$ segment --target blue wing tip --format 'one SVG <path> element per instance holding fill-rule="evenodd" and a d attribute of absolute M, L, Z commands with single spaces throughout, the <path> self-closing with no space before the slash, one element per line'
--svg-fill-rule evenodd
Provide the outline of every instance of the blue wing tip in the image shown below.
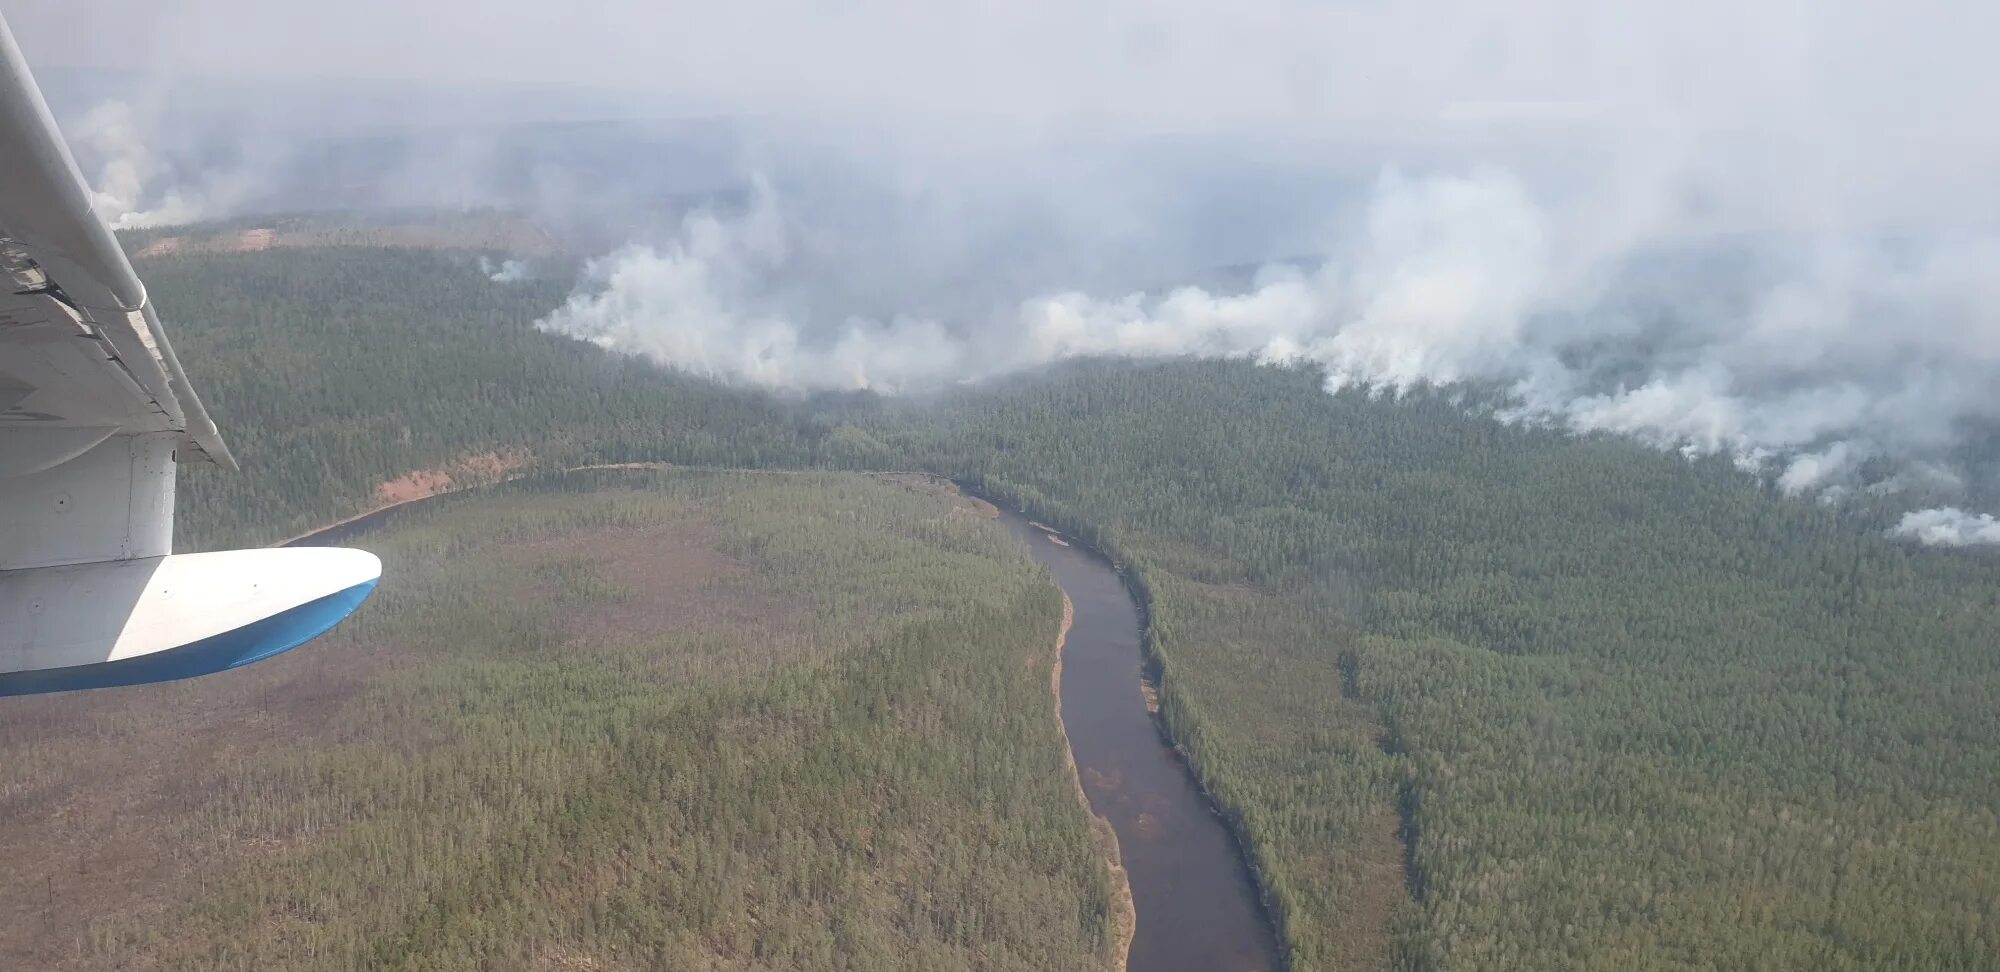
<path fill-rule="evenodd" d="M 143 656 L 72 667 L 0 674 L 0 696 L 7 696 L 113 687 L 184 679 L 237 668 L 281 654 L 325 633 L 358 608 L 380 583 L 377 577 L 230 631 L 189 644 Z"/>

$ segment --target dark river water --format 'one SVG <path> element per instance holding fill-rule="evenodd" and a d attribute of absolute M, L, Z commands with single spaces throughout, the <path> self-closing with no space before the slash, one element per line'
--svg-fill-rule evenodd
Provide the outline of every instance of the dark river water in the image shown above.
<path fill-rule="evenodd" d="M 327 526 L 284 542 L 281 546 L 313 547 L 342 545 L 382 527 L 391 518 L 445 494 L 434 496 L 377 510 L 340 523 Z"/>
<path fill-rule="evenodd" d="M 1231 834 L 1177 752 L 1163 738 L 1141 692 L 1143 653 L 1137 608 L 1118 573 L 1107 560 L 1080 547 L 1059 545 L 1019 515 L 1003 511 L 1003 521 L 1028 544 L 1034 558 L 1048 568 L 1074 605 L 1074 619 L 1066 641 L 1060 689 L 1063 720 L 1090 804 L 1115 830 L 1132 889 L 1137 917 L 1136 935 L 1129 954 L 1129 972 L 1275 972 L 1282 967 L 1278 943 L 1247 864 Z"/>

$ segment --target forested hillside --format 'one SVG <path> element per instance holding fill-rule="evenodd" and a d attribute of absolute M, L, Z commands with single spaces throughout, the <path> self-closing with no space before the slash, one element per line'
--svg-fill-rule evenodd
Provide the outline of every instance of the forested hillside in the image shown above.
<path fill-rule="evenodd" d="M 1373 966 L 1377 956 L 1355 950 L 1381 912 L 1385 818 L 1400 810 L 1409 903 L 1394 923 L 1393 964 L 1402 968 L 1620 968 L 1972 969 L 2000 962 L 2000 568 L 1990 559 L 1921 550 L 1885 540 L 1870 520 L 1769 493 L 1721 463 L 1694 463 L 1627 444 L 1505 428 L 1433 394 L 1398 402 L 1321 392 L 1316 374 L 1229 363 L 1085 364 L 958 400 L 949 417 L 905 434 L 904 447 L 1034 506 L 1128 560 L 1152 600 L 1154 640 L 1166 668 L 1167 718 L 1218 795 L 1239 813 L 1268 872 L 1301 969 Z"/>
<path fill-rule="evenodd" d="M 269 542 L 364 508 L 379 482 L 488 451 L 518 456 L 539 467 L 639 458 L 744 466 L 811 463 L 814 438 L 790 411 L 768 398 L 674 376 L 571 340 L 536 333 L 531 326 L 568 292 L 566 278 L 494 283 L 469 254 L 402 249 L 328 247 L 221 255 L 172 256 L 140 261 L 139 267 L 172 327 L 176 345 L 244 468 L 234 476 L 197 468 L 182 477 L 179 530 L 183 548 Z"/>
<path fill-rule="evenodd" d="M 1779 496 L 1720 462 L 1690 462 L 1625 443 L 1503 427 L 1438 394 L 1395 400 L 1323 393 L 1317 374 L 1234 363 L 1083 363 L 917 403 L 857 397 L 789 403 L 698 382 L 531 330 L 569 282 L 493 283 L 464 255 L 330 249 L 145 260 L 141 267 L 246 472 L 185 475 L 183 536 L 199 544 L 266 541 L 365 507 L 379 482 L 473 453 L 519 451 L 542 465 L 638 459 L 721 465 L 925 468 L 978 482 L 1114 552 L 1149 599 L 1169 725 L 1249 837 L 1294 948 L 1295 968 L 1579 968 L 1968 969 L 1996 967 L 2000 936 L 2000 573 L 1993 559 L 1894 544 L 1871 515 Z"/>
<path fill-rule="evenodd" d="M 0 711 L 0 852 L 0 966 L 8 969 L 733 970 L 1076 970 L 1111 966 L 1107 876 L 1073 789 L 1049 691 L 1061 597 L 994 520 L 951 492 L 853 475 L 622 474 L 455 497 L 411 513 L 366 541 L 390 564 L 391 578 L 366 610 L 310 648 L 215 678 L 95 693 L 10 700 Z"/>

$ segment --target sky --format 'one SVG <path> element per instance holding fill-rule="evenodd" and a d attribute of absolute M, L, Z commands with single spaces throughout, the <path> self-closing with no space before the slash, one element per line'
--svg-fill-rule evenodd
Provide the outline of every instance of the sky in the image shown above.
<path fill-rule="evenodd" d="M 427 86 L 547 83 L 630 94 L 633 103 L 659 112 L 778 116 L 949 144 L 1012 143 L 1052 135 L 1220 135 L 1512 153 L 1539 147 L 1739 170 L 1754 186 L 1729 219 L 1816 227 L 1853 221 L 1994 221 L 2000 197 L 1985 175 L 2000 158 L 2000 113 L 1991 111 L 1990 38 L 2000 35 L 2000 5 L 1955 2 L 1526 0 L 1501 4 L 1471 0 L 1073 0 L 1069 2 L 929 0 L 836 4 L 807 0 L 676 3 L 594 0 L 560 4 L 514 0 L 345 0 L 339 4 L 250 0 L 3 0 L 0 4 L 37 67 L 114 67 L 161 79 L 415 81 Z"/>
<path fill-rule="evenodd" d="M 1086 123 L 1159 130 L 1320 132 L 1330 124 L 1373 124 L 1389 130 L 1497 122 L 1756 129 L 1778 124 L 1795 136 L 1835 138 L 1843 126 L 1915 139 L 1992 145 L 1993 123 L 1981 118 L 1987 49 L 2000 15 L 1991 5 L 1924 0 L 1903 3 L 1533 0 L 1499 4 L 1462 0 L 1236 0 L 1227 4 L 1181 0 L 924 0 L 847 4 L 794 0 L 686 3 L 589 0 L 560 4 L 506 0 L 345 0 L 339 4 L 247 0 L 10 0 L 0 5 L 37 63 L 253 78 L 381 79 L 432 82 L 549 82 L 629 89 L 725 110 L 1051 124 Z"/>
<path fill-rule="evenodd" d="M 1727 168 L 1743 176 L 1744 197 L 1715 201 L 1729 221 L 1821 227 L 1861 221 L 1992 221 L 2000 217 L 2000 193 L 1985 176 L 2000 159 L 2000 114 L 1990 110 L 1989 38 L 2000 35 L 2000 5 L 1955 2 L 1526 0 L 1501 4 L 1471 0 L 1075 0 L 1068 2 L 921 0 L 852 4 L 797 0 L 686 3 L 591 0 L 561 4 L 507 0 L 346 0 L 340 4 L 249 0 L 5 0 L 0 4 L 37 67 L 113 67 L 160 79 L 414 81 L 428 87 L 474 84 L 550 84 L 624 93 L 643 112 L 776 116 L 948 145 L 1013 144 L 1050 136 L 1219 135 L 1384 146 L 1442 146 L 1470 157 L 1531 151 L 1622 156 L 1606 164 Z"/>
<path fill-rule="evenodd" d="M 556 86 L 650 117 L 744 117 L 789 135 L 742 154 L 748 205 L 687 215 L 600 254 L 544 328 L 732 382 L 781 389 L 920 390 L 1082 355 L 1223 356 L 1324 368 L 1329 387 L 1389 394 L 1468 382 L 1508 390 L 1497 419 L 1619 434 L 1692 455 L 1723 454 L 1785 491 L 1828 499 L 1900 493 L 1938 501 L 1902 533 L 1923 543 L 2000 543 L 1969 498 L 2000 493 L 1965 447 L 2000 416 L 2000 116 L 1990 40 L 2000 34 L 2000 5 L 1942 1 L 1413 0 L 1158 0 L 647 3 L 424 0 L 273 3 L 242 0 L 0 0 L 32 64 L 134 70 L 142 92 L 207 79 L 273 92 L 300 81 L 412 92 L 406 121 L 426 122 L 422 93 L 463 87 Z M 231 195 L 212 186 L 161 188 L 169 167 L 146 160 L 174 140 L 142 97 L 94 111 L 81 139 L 107 148 L 100 188 L 139 222 L 214 213 Z M 1200 274 L 1204 261 L 1269 264 L 1230 284 Z"/>

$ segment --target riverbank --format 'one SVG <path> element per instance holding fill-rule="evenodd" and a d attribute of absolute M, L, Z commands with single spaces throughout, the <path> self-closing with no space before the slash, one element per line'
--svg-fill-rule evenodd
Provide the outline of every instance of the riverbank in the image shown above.
<path fill-rule="evenodd" d="M 1225 814 L 1205 790 L 1145 702 L 1144 606 L 1117 565 L 1075 534 L 1052 543 L 1053 530 L 1009 509 L 1002 505 L 1002 519 L 1072 601 L 1072 621 L 1063 646 L 1063 668 L 1058 681 L 1065 734 L 1092 812 L 1111 823 L 1133 895 L 1134 931 L 1128 966 L 1140 972 L 1213 972 L 1218 969 L 1276 971 L 1285 968 L 1283 945 L 1263 901 L 1263 889 Z"/>
<path fill-rule="evenodd" d="M 956 483 L 968 495 L 983 499 L 982 492 L 992 492 L 996 510 L 1010 510 L 1002 516 L 1026 529 L 1018 531 L 1033 544 L 1036 537 L 1057 541 L 1055 546 L 1101 564 L 1116 578 L 1118 590 L 1136 618 L 1139 665 L 1133 675 L 1152 736 L 1169 752 L 1211 816 L 1227 832 L 1233 855 L 1247 873 L 1260 923 L 1270 936 L 1273 952 L 1267 962 L 1272 970 L 1290 969 L 1291 940 L 1265 866 L 1261 846 L 1252 837 L 1240 811 L 1211 791 L 1195 756 L 1181 741 L 1164 709 L 1167 700 L 1164 686 L 1168 665 L 1149 627 L 1153 592 L 1143 570 L 1129 565 L 1116 543 L 1070 512 L 1026 497 L 1008 483 L 985 480 L 976 485 Z M 1151 969 L 1150 963 L 1134 959 L 1137 968 Z"/>
<path fill-rule="evenodd" d="M 372 520 L 380 519 L 406 507 L 468 490 L 497 486 L 539 477 L 559 477 L 586 472 L 699 470 L 722 471 L 725 467 L 688 466 L 656 461 L 591 464 L 541 470 L 507 471 L 491 478 L 445 477 L 427 480 L 430 484 L 424 490 L 400 495 L 394 500 L 378 503 L 358 512 L 269 545 L 273 547 L 299 546 L 314 540 L 324 540 L 330 534 L 341 534 L 353 528 L 354 533 L 366 532 Z M 931 480 L 949 483 L 947 479 L 926 472 L 859 472 L 863 475 L 892 479 L 899 476 L 921 476 Z M 777 475 L 802 475 L 827 471 L 811 469 L 733 469 L 727 470 Z M 393 483 L 421 479 L 427 474 L 419 472 L 404 475 Z M 967 494 L 977 503 L 985 502 Z"/>
<path fill-rule="evenodd" d="M 1066 593 L 1062 593 L 1063 609 L 1053 655 L 1050 685 L 1055 708 L 1055 721 L 1064 741 L 1064 761 L 1079 804 L 1089 818 L 1090 828 L 1108 869 L 1112 893 L 1110 921 L 1113 948 L 1109 967 L 1117 972 L 1125 972 L 1136 929 L 1136 912 L 1129 876 L 1123 862 L 1116 832 L 1109 820 L 1095 813 L 1092 808 L 1077 765 L 1062 714 L 1061 691 L 1064 649 L 1074 618 L 1074 604 Z"/>

